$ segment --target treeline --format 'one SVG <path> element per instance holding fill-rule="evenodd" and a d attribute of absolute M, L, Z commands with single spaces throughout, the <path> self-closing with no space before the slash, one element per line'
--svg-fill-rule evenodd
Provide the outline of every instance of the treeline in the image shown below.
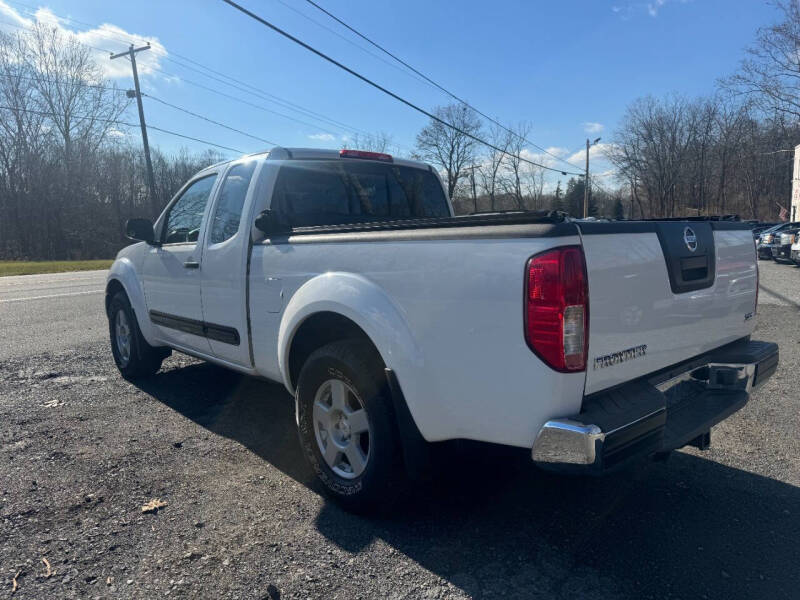
<path fill-rule="evenodd" d="M 49 27 L 40 25 L 23 34 L 0 33 L 0 259 L 77 259 L 109 257 L 128 242 L 122 235 L 124 221 L 131 216 L 153 216 L 186 180 L 200 168 L 220 159 L 215 153 L 166 155 L 156 150 L 153 155 L 158 206 L 151 206 L 141 148 L 124 142 L 118 122 L 129 101 L 123 91 L 106 81 L 87 47 Z"/>
<path fill-rule="evenodd" d="M 153 151 L 156 190 L 155 203 L 150 198 L 140 145 L 129 143 L 121 117 L 133 100 L 104 77 L 89 48 L 54 28 L 40 24 L 23 33 L 0 33 L 0 259 L 77 259 L 110 257 L 127 242 L 121 232 L 129 216 L 155 216 L 178 188 L 197 170 L 220 159 L 216 153 L 166 155 Z M 783 21 L 758 31 L 755 45 L 748 50 L 739 72 L 720 83 L 713 97 L 690 99 L 675 96 L 663 98 L 643 97 L 630 104 L 606 148 L 606 157 L 616 168 L 614 177 L 591 179 L 588 214 L 616 219 L 737 213 L 744 218 L 775 220 L 782 208 L 790 207 L 793 148 L 800 140 L 800 3 L 796 0 L 777 1 Z M 512 210 L 554 209 L 582 217 L 586 182 L 583 177 L 554 175 L 529 160 L 560 168 L 554 157 L 532 151 L 527 141 L 532 125 L 526 121 L 507 127 L 480 116 L 462 103 L 434 108 L 434 118 L 417 135 L 412 156 L 433 164 L 439 170 L 458 213 Z M 387 133 L 350 139 L 351 146 L 400 154 Z M 489 149 L 475 138 L 489 141 Z"/>
<path fill-rule="evenodd" d="M 649 97 L 638 100 L 629 107 L 618 129 L 609 157 L 617 168 L 619 179 L 626 184 L 632 209 L 629 214 L 639 217 L 661 217 L 721 214 L 738 214 L 743 218 L 776 220 L 782 208 L 790 206 L 794 146 L 800 142 L 800 124 L 779 112 L 766 116 L 751 103 L 735 104 L 719 96 L 692 100 L 677 98 L 658 99 Z"/>

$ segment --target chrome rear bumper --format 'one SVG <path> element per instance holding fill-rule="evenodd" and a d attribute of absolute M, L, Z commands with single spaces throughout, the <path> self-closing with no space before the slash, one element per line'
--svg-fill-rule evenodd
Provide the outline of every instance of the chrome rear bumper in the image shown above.
<path fill-rule="evenodd" d="M 616 468 L 640 457 L 678 448 L 691 443 L 706 445 L 710 428 L 745 406 L 751 390 L 763 383 L 776 371 L 779 359 L 778 346 L 773 343 L 742 340 L 617 388 L 586 397 L 580 414 L 548 421 L 540 429 L 532 449 L 532 458 L 538 465 L 552 470 L 600 473 Z"/>

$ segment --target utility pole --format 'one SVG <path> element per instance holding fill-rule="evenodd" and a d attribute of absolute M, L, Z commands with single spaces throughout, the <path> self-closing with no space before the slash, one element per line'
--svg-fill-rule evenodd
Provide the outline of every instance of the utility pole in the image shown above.
<path fill-rule="evenodd" d="M 474 171 L 475 173 L 475 166 L 474 163 L 471 167 L 471 183 L 474 207 L 474 211 L 476 214 L 478 210 L 477 203 L 476 189 Z"/>
<path fill-rule="evenodd" d="M 147 133 L 146 125 L 136 62 L 136 53 L 146 50 L 151 48 L 150 44 L 137 48 L 131 43 L 128 51 L 109 56 L 111 60 L 126 56 L 130 59 L 133 75 L 135 90 L 134 94 L 137 100 L 139 117 L 144 150 L 147 172 L 152 216 L 154 218 L 158 215 L 159 209 L 158 201 L 156 195 L 154 177 Z M 131 91 L 128 91 L 128 97 L 131 97 Z"/>
<path fill-rule="evenodd" d="M 584 183 L 585 183 L 584 190 L 583 218 L 588 218 L 589 196 L 589 189 L 590 185 L 589 176 L 589 161 L 590 141 L 587 137 L 586 142 L 585 176 Z"/>
<path fill-rule="evenodd" d="M 598 143 L 602 139 L 598 136 L 594 141 L 586 140 L 586 149 L 585 172 L 585 177 L 584 181 L 585 185 L 584 195 L 583 218 L 587 218 L 589 209 L 590 180 L 589 167 L 589 156 L 590 148 Z"/>
<path fill-rule="evenodd" d="M 632 178 L 630 181 L 630 214 L 629 218 L 634 220 L 634 182 Z M 644 215 L 639 215 L 642 216 Z"/>

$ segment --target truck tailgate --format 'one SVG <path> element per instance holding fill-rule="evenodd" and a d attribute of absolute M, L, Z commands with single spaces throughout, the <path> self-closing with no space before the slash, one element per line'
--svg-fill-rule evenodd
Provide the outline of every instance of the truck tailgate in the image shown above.
<path fill-rule="evenodd" d="M 589 296 L 589 342 L 585 393 L 590 394 L 643 376 L 751 334 L 753 330 L 757 283 L 757 264 L 752 233 L 741 224 L 725 222 L 698 222 L 653 221 L 620 223 L 580 223 L 587 268 Z"/>

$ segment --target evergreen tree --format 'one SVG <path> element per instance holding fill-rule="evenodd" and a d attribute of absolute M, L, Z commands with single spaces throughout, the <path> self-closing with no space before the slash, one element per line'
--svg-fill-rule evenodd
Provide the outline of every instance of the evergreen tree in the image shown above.
<path fill-rule="evenodd" d="M 625 219 L 624 206 L 621 198 L 617 197 L 614 204 L 614 216 L 613 214 L 615 220 L 621 220 Z"/>
<path fill-rule="evenodd" d="M 583 179 L 571 178 L 568 182 L 564 200 L 565 211 L 569 213 L 571 216 L 579 218 L 583 216 L 583 207 L 585 184 Z"/>
<path fill-rule="evenodd" d="M 555 192 L 552 207 L 553 211 L 565 211 L 563 200 L 563 193 L 561 187 L 561 183 L 559 179 Z"/>

